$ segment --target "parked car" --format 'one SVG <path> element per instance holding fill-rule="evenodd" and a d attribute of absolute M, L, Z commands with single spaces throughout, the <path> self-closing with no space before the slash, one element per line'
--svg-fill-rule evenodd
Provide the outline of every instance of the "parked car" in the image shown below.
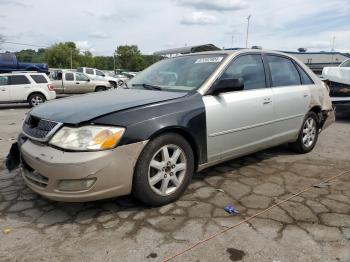
<path fill-rule="evenodd" d="M 337 106 L 338 108 L 343 107 L 350 107 L 350 59 L 343 61 L 338 67 L 324 67 L 322 74 L 323 80 L 327 83 L 330 89 L 330 94 L 333 104 Z"/>
<path fill-rule="evenodd" d="M 125 195 L 131 192 L 140 200 L 149 205 L 164 205 L 180 197 L 190 182 L 193 173 L 221 162 L 280 144 L 288 143 L 293 150 L 300 153 L 308 153 L 315 147 L 319 133 L 334 121 L 334 113 L 326 85 L 301 62 L 288 55 L 275 51 L 249 50 L 223 51 L 196 53 L 159 61 L 137 75 L 125 87 L 116 90 L 55 101 L 31 110 L 26 119 L 17 142 L 21 153 L 22 172 L 24 180 L 31 189 L 48 198 L 61 201 L 88 201 Z M 15 144 L 7 162 L 14 163 L 19 159 Z"/>
<path fill-rule="evenodd" d="M 55 72 L 52 76 L 52 82 L 55 90 L 57 94 L 80 94 L 92 92 L 106 91 L 112 87 L 109 82 L 102 80 L 92 80 L 86 75 L 82 73 L 61 70 Z"/>
<path fill-rule="evenodd" d="M 111 86 L 113 86 L 115 89 L 118 85 L 118 81 L 119 79 L 109 75 L 100 70 L 94 68 L 80 67 L 77 70 L 77 72 L 80 72 L 85 74 L 89 76 L 91 78 L 89 79 L 98 80 L 105 80 L 109 82 Z"/>
<path fill-rule="evenodd" d="M 131 78 L 133 77 L 129 77 L 131 76 L 124 73 L 117 73 L 111 72 L 113 73 L 108 74 L 112 77 L 116 79 L 118 87 L 119 86 L 121 86 Z"/>
<path fill-rule="evenodd" d="M 14 73 L 0 74 L 0 103 L 20 103 L 27 102 L 33 107 L 45 102 L 45 101 L 54 99 L 56 98 L 56 94 L 53 88 L 53 86 L 46 74 L 42 73 L 32 72 L 18 72 Z"/>
<path fill-rule="evenodd" d="M 16 55 L 11 53 L 1 53 L 0 56 L 0 73 L 6 73 L 18 71 L 34 71 L 39 72 L 48 73 L 48 65 L 43 63 L 42 64 L 36 63 L 25 63 L 17 61 Z"/>

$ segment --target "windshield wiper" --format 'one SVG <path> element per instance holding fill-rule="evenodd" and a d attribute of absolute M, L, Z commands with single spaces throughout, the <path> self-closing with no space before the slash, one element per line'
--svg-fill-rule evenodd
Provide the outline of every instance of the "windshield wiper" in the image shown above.
<path fill-rule="evenodd" d="M 141 86 L 146 89 L 151 90 L 162 90 L 162 88 L 158 86 L 154 85 L 150 85 L 145 83 L 141 84 L 134 84 L 131 86 Z"/>

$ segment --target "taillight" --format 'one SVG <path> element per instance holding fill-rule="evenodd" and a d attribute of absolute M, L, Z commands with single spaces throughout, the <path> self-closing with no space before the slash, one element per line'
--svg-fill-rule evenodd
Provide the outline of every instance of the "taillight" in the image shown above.
<path fill-rule="evenodd" d="M 49 91 L 54 91 L 54 88 L 52 84 L 48 84 L 47 86 Z"/>

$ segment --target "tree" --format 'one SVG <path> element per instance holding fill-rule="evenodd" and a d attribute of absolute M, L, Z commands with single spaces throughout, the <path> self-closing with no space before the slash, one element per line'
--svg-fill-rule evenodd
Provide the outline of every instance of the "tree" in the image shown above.
<path fill-rule="evenodd" d="M 115 55 L 117 59 L 117 67 L 127 70 L 132 71 L 139 71 L 144 69 L 145 67 L 145 62 L 143 56 L 142 56 L 140 51 L 136 45 L 121 45 L 123 46 L 118 46 L 116 52 L 115 50 Z"/>
<path fill-rule="evenodd" d="M 76 68 L 79 64 L 79 55 L 80 51 L 76 46 L 74 42 L 67 42 L 63 43 L 58 43 L 53 45 L 45 51 L 45 59 L 49 65 L 49 67 L 66 68 L 70 68 L 71 66 L 71 61 L 72 63 L 72 68 Z"/>

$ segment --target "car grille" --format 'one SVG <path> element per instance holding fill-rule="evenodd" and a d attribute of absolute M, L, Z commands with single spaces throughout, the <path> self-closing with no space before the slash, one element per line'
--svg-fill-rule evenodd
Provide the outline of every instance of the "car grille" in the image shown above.
<path fill-rule="evenodd" d="M 46 141 L 54 131 L 58 129 L 61 125 L 60 123 L 43 119 L 42 119 L 29 115 L 24 122 L 23 127 L 23 133 L 27 136 L 35 140 L 42 141 Z"/>

